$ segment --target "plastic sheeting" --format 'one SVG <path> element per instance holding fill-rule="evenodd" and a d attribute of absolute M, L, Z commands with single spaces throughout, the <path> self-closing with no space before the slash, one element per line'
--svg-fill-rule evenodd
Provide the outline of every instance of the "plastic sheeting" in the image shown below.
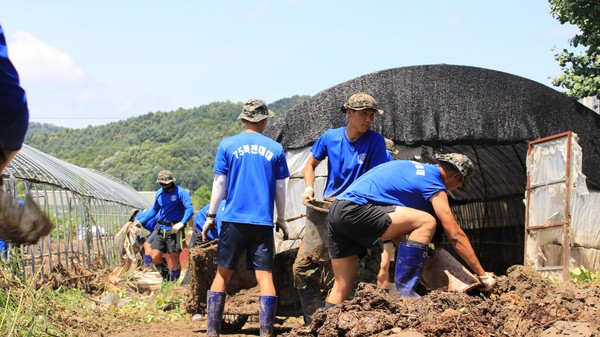
<path fill-rule="evenodd" d="M 568 244 L 566 251 L 568 262 L 566 267 L 582 266 L 590 270 L 600 269 L 600 218 L 598 214 L 600 210 L 600 192 L 588 192 L 585 176 L 582 172 L 582 150 L 577 141 L 577 135 L 573 134 L 569 158 L 567 136 L 535 144 L 527 160 L 527 166 L 530 182 L 530 191 L 527 226 L 560 225 L 556 227 L 543 228 L 530 230 L 526 238 L 526 263 L 540 270 L 547 270 L 549 275 L 554 275 L 563 264 L 565 251 L 564 242 Z M 567 186 L 567 169 L 569 173 L 569 183 Z M 566 227 L 560 224 L 567 221 Z"/>
<path fill-rule="evenodd" d="M 55 186 L 63 190 L 94 199 L 108 201 L 143 209 L 153 205 L 147 201 L 134 189 L 123 182 L 101 172 L 76 166 L 51 156 L 24 144 L 4 173 L 7 176 L 13 176 L 18 179 Z"/>
<path fill-rule="evenodd" d="M 276 233 L 276 253 L 290 249 L 299 247 L 301 239 L 303 238 L 306 212 L 306 207 L 302 204 L 301 199 L 306 186 L 303 179 L 303 169 L 307 161 L 310 154 L 310 147 L 286 151 L 286 158 L 291 177 L 287 180 L 286 206 L 285 213 L 288 219 L 297 218 L 287 223 L 289 235 L 288 241 L 281 241 L 281 234 Z M 315 172 L 315 180 L 314 187 L 316 199 L 322 199 L 327 173 L 327 158 L 320 163 Z"/>

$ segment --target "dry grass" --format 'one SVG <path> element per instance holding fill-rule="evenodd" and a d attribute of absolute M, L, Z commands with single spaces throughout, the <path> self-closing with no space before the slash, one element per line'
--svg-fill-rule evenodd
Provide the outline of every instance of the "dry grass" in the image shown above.
<path fill-rule="evenodd" d="M 120 284 L 111 284 L 108 280 L 109 270 L 92 270 L 73 264 L 68 270 L 61 267 L 54 269 L 51 275 L 45 275 L 44 282 L 34 282 L 38 277 L 23 281 L 15 271 L 15 267 L 0 261 L 0 336 L 16 337 L 27 336 L 99 336 L 110 331 L 124 331 L 133 325 L 146 322 L 179 321 L 189 319 L 189 315 L 181 309 L 185 289 L 168 282 L 155 292 L 149 293 L 141 293 L 131 287 L 127 279 Z"/>

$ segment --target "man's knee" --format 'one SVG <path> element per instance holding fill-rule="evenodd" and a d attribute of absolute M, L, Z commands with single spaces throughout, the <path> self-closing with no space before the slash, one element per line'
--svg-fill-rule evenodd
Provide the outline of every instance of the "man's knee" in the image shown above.
<path fill-rule="evenodd" d="M 427 216 L 423 216 L 422 218 L 422 222 L 420 228 L 424 231 L 431 234 L 430 237 L 433 237 L 433 233 L 434 234 L 436 229 L 437 223 L 435 219 L 431 214 L 427 214 Z"/>
<path fill-rule="evenodd" d="M 152 259 L 153 263 L 158 264 L 162 263 L 163 254 L 161 251 L 157 250 L 152 250 L 150 254 L 150 255 Z"/>

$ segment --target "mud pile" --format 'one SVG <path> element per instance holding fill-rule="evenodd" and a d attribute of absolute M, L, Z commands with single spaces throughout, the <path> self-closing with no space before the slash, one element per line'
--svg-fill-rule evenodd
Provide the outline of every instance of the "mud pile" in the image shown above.
<path fill-rule="evenodd" d="M 507 275 L 498 277 L 498 285 L 490 294 L 474 293 L 468 294 L 437 291 L 431 292 L 417 299 L 392 297 L 371 284 L 360 283 L 354 298 L 326 311 L 319 310 L 315 315 L 313 322 L 309 328 L 296 328 L 282 335 L 288 337 L 299 336 L 398 336 L 412 332 L 410 336 L 462 336 L 466 337 L 495 336 L 600 336 L 600 287 L 596 285 L 580 285 L 569 283 L 555 285 L 532 270 L 521 266 L 513 266 L 507 270 Z"/>

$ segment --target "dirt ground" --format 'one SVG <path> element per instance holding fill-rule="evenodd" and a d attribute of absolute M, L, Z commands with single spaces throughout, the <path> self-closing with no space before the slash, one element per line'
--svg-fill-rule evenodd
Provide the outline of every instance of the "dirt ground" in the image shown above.
<path fill-rule="evenodd" d="M 372 282 L 359 284 L 353 298 L 326 311 L 318 310 L 310 327 L 304 327 L 297 296 L 290 285 L 290 265 L 293 255 L 275 256 L 274 275 L 279 293 L 278 309 L 275 330 L 276 335 L 285 337 L 332 336 L 394 336 L 398 337 L 439 336 L 481 337 L 486 336 L 542 336 L 546 337 L 567 336 L 600 336 L 600 283 L 578 284 L 570 281 L 562 284 L 555 284 L 532 270 L 519 265 L 511 266 L 505 274 L 497 277 L 497 286 L 489 293 L 485 294 L 475 290 L 468 294 L 440 291 L 424 292 L 421 298 L 399 298 L 377 289 Z M 81 332 L 78 336 L 87 337 L 129 337 L 204 336 L 206 331 L 205 304 L 207 288 L 214 273 L 213 267 L 207 266 L 204 261 L 214 261 L 214 246 L 190 253 L 190 267 L 196 274 L 193 278 L 201 281 L 174 288 L 187 299 L 177 305 L 184 313 L 186 321 L 155 323 L 135 323 L 123 318 L 111 317 L 88 321 L 61 313 L 53 313 L 55 317 Z M 259 336 L 258 315 L 258 288 L 251 282 L 253 274 L 240 273 L 229 292 L 225 309 L 227 324 L 222 331 L 222 336 Z M 108 280 L 81 276 L 95 274 L 88 270 L 56 270 L 58 275 L 66 275 L 52 280 L 57 285 L 67 285 L 85 290 L 89 293 L 97 293 L 107 288 Z M 242 264 L 236 270 L 245 270 Z"/>
<path fill-rule="evenodd" d="M 119 332 L 110 332 L 100 335 L 106 337 L 164 337 L 168 336 L 187 337 L 197 337 L 204 336 L 206 332 L 206 321 L 204 317 L 201 320 L 184 322 L 169 322 L 157 324 L 146 324 L 142 326 L 138 326 Z M 259 327 L 257 320 L 251 320 L 246 323 L 243 328 L 236 331 L 222 331 L 221 336 L 227 336 L 245 337 L 254 336 L 260 336 Z M 292 318 L 278 317 L 277 319 L 275 331 L 277 335 L 281 335 L 292 330 L 293 328 L 301 326 L 302 322 L 301 318 L 290 317 Z"/>
<path fill-rule="evenodd" d="M 530 269 L 519 266 L 512 266 L 505 276 L 499 276 L 497 286 L 489 295 L 475 291 L 470 294 L 462 294 L 439 291 L 431 292 L 417 299 L 393 297 L 377 289 L 372 284 L 360 283 L 354 298 L 326 311 L 318 311 L 315 315 L 313 325 L 304 328 L 302 318 L 278 316 L 275 328 L 276 335 L 289 337 L 298 336 L 459 336 L 467 337 L 494 336 L 600 336 L 600 289 L 598 285 L 568 283 L 557 286 Z M 206 329 L 206 318 L 193 321 L 138 325 L 133 328 L 119 328 L 117 324 L 95 336 L 111 337 L 204 336 Z M 243 306 L 255 306 L 257 294 L 255 288 L 238 295 L 228 303 L 229 313 L 236 308 L 244 312 Z M 223 331 L 222 336 L 259 336 L 257 317 L 252 314 L 243 328 L 233 331 Z"/>

